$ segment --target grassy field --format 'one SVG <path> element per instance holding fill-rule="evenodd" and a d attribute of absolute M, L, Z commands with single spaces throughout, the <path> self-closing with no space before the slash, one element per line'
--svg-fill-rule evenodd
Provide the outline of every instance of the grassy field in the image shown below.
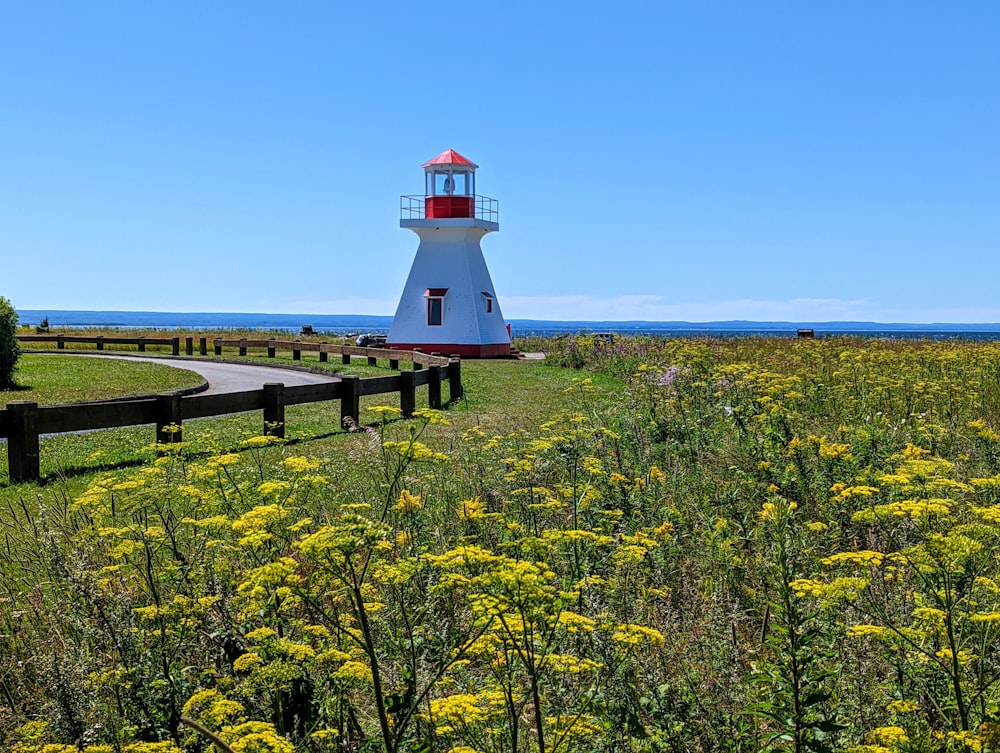
<path fill-rule="evenodd" d="M 304 406 L 287 416 L 292 441 L 276 445 L 258 435 L 257 416 L 185 426 L 186 443 L 163 457 L 137 452 L 102 464 L 67 445 L 53 455 L 79 459 L 68 480 L 0 489 L 0 735 L 16 753 L 206 751 L 212 735 L 236 751 L 440 751 L 450 753 L 597 751 L 851 751 L 858 753 L 995 750 L 1000 740 L 1000 346 L 993 343 L 816 339 L 669 340 L 568 338 L 520 347 L 548 350 L 546 363 L 464 362 L 466 401 L 401 422 L 392 406 L 368 402 L 364 429 L 346 434 L 332 426 L 337 406 Z"/>

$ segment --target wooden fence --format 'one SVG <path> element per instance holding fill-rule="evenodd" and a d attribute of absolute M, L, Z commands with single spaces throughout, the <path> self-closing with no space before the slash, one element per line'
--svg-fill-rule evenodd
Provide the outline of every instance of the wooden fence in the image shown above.
<path fill-rule="evenodd" d="M 147 345 L 162 345 L 171 346 L 173 355 L 180 355 L 180 337 L 167 338 L 102 336 L 92 337 L 64 335 L 17 335 L 18 341 L 25 343 L 56 343 L 58 349 L 64 349 L 67 343 L 91 344 L 95 345 L 97 350 L 104 350 L 106 345 L 137 345 L 139 352 L 145 352 Z"/>
<path fill-rule="evenodd" d="M 370 348 L 302 340 L 289 341 L 273 339 L 219 338 L 210 339 L 204 336 L 171 337 L 167 338 L 140 337 L 78 336 L 60 335 L 18 335 L 17 339 L 23 343 L 40 343 L 55 344 L 57 350 L 65 349 L 67 344 L 94 345 L 98 351 L 104 351 L 107 345 L 136 346 L 139 352 L 146 352 L 147 346 L 170 346 L 172 355 L 179 356 L 183 339 L 184 355 L 208 356 L 210 343 L 214 355 L 222 357 L 225 349 L 236 349 L 240 356 L 247 356 L 250 349 L 265 350 L 268 358 L 275 358 L 279 351 L 291 352 L 294 361 L 301 360 L 301 352 L 318 352 L 320 362 L 327 362 L 330 354 L 340 355 L 344 364 L 350 364 L 353 356 L 366 358 L 369 365 L 376 365 L 379 359 L 389 361 L 389 368 L 398 369 L 399 361 L 413 362 L 415 370 L 432 365 L 447 366 L 450 359 L 442 354 L 434 353 L 428 354 L 419 350 L 407 351 L 390 348 Z"/>
<path fill-rule="evenodd" d="M 264 384 L 262 389 L 215 395 L 187 395 L 177 392 L 135 399 L 47 406 L 28 401 L 11 401 L 0 413 L 0 437 L 7 437 L 9 477 L 13 484 L 40 480 L 40 435 L 155 424 L 157 443 L 181 442 L 183 420 L 262 410 L 264 435 L 285 437 L 285 406 L 333 400 L 340 400 L 342 426 L 349 421 L 359 423 L 360 397 L 368 395 L 398 393 L 402 415 L 409 417 L 416 408 L 416 387 L 426 385 L 428 407 L 442 408 L 442 381 L 449 381 L 449 402 L 462 397 L 461 360 L 416 352 L 329 345 L 347 358 L 356 353 L 377 350 L 397 369 L 399 360 L 414 360 L 414 369 L 385 376 L 365 378 L 341 374 L 338 381 L 322 384 L 285 387 L 281 382 Z M 134 344 L 136 339 L 152 345 L 155 338 L 82 338 L 71 341 L 124 341 Z M 240 347 L 240 341 L 215 340 L 214 347 Z M 154 344 L 173 344 L 178 338 L 164 339 Z M 311 348 L 328 344 L 296 343 Z M 275 349 L 288 344 L 278 341 L 261 341 L 275 343 Z M 365 352 L 371 363 L 376 356 Z"/>

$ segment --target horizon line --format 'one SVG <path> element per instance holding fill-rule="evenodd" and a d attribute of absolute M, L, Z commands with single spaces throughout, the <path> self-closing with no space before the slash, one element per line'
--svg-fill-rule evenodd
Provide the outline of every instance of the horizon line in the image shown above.
<path fill-rule="evenodd" d="M 728 319 L 696 321 L 673 319 L 668 320 L 646 319 L 559 319 L 510 317 L 506 321 L 513 322 L 566 324 L 668 325 L 701 327 L 723 325 L 854 325 L 868 325 L 882 327 L 1000 327 L 1000 322 L 971 322 L 949 321 L 923 322 L 863 320 L 859 319 L 824 320 L 812 319 L 793 320 L 767 319 Z M 394 315 L 380 314 L 289 313 L 281 312 L 224 311 L 160 311 L 121 309 L 45 309 L 26 308 L 15 310 L 20 314 L 49 316 L 55 314 L 134 315 L 191 316 L 248 316 L 301 317 L 374 318 L 391 320 Z"/>

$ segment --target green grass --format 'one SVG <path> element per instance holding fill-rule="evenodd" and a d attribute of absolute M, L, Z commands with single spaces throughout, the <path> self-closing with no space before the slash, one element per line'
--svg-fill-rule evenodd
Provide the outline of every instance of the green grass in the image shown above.
<path fill-rule="evenodd" d="M 109 399 L 183 389 L 198 385 L 204 380 L 197 374 L 156 363 L 58 355 L 24 354 L 19 362 L 16 377 L 20 389 L 0 391 L 0 406 L 15 400 L 33 401 L 44 405 Z"/>

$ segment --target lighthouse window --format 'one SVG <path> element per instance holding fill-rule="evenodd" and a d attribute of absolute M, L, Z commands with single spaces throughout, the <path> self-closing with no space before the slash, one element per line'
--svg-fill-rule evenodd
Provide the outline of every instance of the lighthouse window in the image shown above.
<path fill-rule="evenodd" d="M 433 173 L 433 195 L 458 195 L 463 196 L 472 194 L 471 187 L 471 175 L 466 172 L 436 172 Z"/>
<path fill-rule="evenodd" d="M 450 173 L 436 172 L 434 176 L 435 182 L 435 186 L 434 195 L 452 195 L 454 192 L 454 181 Z"/>
<path fill-rule="evenodd" d="M 491 294 L 482 290 L 481 294 L 483 298 L 486 313 L 492 313 L 493 309 L 493 298 Z"/>
<path fill-rule="evenodd" d="M 427 320 L 429 326 L 438 326 L 442 325 L 443 315 L 443 298 L 435 297 L 429 297 L 427 300 Z"/>

